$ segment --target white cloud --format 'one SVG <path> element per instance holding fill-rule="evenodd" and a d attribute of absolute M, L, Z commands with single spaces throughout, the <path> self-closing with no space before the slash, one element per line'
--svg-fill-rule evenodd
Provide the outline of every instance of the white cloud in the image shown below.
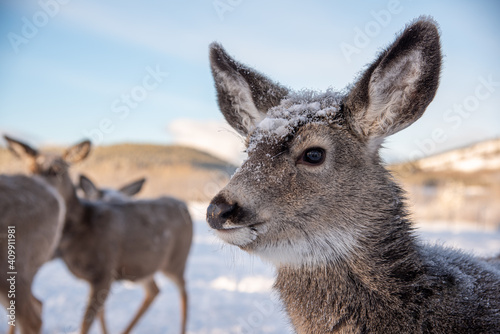
<path fill-rule="evenodd" d="M 189 119 L 178 119 L 171 122 L 168 126 L 168 131 L 171 135 L 175 144 L 187 145 L 207 152 L 216 156 L 239 166 L 245 157 L 244 151 L 244 143 L 243 138 L 232 129 L 226 122 L 213 120 L 206 121 Z"/>

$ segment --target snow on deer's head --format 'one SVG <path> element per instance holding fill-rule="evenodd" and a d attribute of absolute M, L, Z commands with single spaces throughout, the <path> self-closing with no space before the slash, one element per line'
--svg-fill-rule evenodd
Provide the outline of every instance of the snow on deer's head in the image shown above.
<path fill-rule="evenodd" d="M 389 220 L 402 213 L 400 191 L 380 163 L 378 152 L 384 138 L 405 128 L 418 119 L 432 100 L 438 87 L 441 63 L 439 33 L 434 21 L 428 18 L 420 18 L 408 26 L 384 52 L 371 64 L 347 93 L 343 94 L 330 91 L 319 93 L 309 91 L 293 92 L 230 58 L 221 46 L 215 43 L 210 46 L 210 59 L 220 108 L 229 124 L 247 139 L 248 158 L 226 186 L 212 201 L 207 211 L 207 220 L 219 238 L 278 265 L 312 265 L 343 260 L 364 244 L 372 234 L 382 232 L 380 222 Z"/>

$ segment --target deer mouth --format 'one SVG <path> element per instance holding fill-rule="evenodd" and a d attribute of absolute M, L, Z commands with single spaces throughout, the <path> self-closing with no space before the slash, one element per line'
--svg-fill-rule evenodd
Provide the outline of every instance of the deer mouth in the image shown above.
<path fill-rule="evenodd" d="M 258 219 L 253 211 L 243 207 L 234 200 L 229 201 L 223 194 L 218 194 L 211 202 L 207 209 L 207 221 L 210 227 L 214 230 L 217 237 L 226 243 L 238 246 L 241 248 L 250 244 L 257 239 L 259 235 L 266 231 L 258 226 L 264 225 L 262 220 Z"/>
<path fill-rule="evenodd" d="M 241 248 L 247 246 L 256 240 L 259 234 L 258 227 L 264 223 L 251 223 L 253 224 L 241 225 L 236 225 L 222 227 L 214 230 L 217 237 L 223 241 L 229 244 L 237 246 Z"/>
<path fill-rule="evenodd" d="M 244 225 L 233 225 L 219 228 L 215 228 L 214 230 L 224 232 L 230 232 L 233 230 L 237 230 L 247 228 L 257 231 L 257 227 L 263 224 L 265 224 L 261 222 L 257 223 L 255 223 Z"/>

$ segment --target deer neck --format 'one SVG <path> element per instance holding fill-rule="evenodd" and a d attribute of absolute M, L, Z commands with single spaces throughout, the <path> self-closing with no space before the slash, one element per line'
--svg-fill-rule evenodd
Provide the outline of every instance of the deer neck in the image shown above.
<path fill-rule="evenodd" d="M 67 211 L 66 216 L 66 220 L 76 221 L 80 221 L 84 211 L 84 207 L 80 199 L 77 197 L 76 192 L 74 192 L 66 199 Z"/>
<path fill-rule="evenodd" d="M 65 202 L 66 208 L 66 221 L 70 220 L 73 221 L 79 221 L 84 211 L 84 206 L 81 200 L 77 196 L 75 187 L 72 182 L 67 172 L 61 175 L 60 175 L 57 183 L 55 186 L 60 194 L 63 198 Z"/>
<path fill-rule="evenodd" d="M 344 260 L 325 264 L 314 267 L 279 267 L 275 286 L 298 333 L 335 333 L 388 332 L 387 323 L 391 322 L 395 326 L 405 320 L 409 329 L 418 317 L 407 317 L 407 310 L 419 310 L 425 290 L 423 268 L 418 255 L 417 246 L 407 221 L 401 219 L 395 224 L 391 223 L 393 233 L 387 235 L 387 240 L 366 241 L 358 253 Z M 394 232 L 394 226 L 399 230 Z"/>

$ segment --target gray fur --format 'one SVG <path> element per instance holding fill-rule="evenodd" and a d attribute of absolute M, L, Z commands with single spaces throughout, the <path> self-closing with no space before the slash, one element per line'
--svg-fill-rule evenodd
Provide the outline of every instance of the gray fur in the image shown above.
<path fill-rule="evenodd" d="M 159 292 L 153 276 L 159 270 L 172 280 L 179 289 L 181 296 L 181 312 L 182 316 L 181 333 L 185 333 L 187 309 L 187 293 L 185 288 L 184 271 L 192 240 L 192 221 L 185 203 L 173 198 L 165 197 L 152 200 L 125 200 L 117 202 L 89 201 L 77 197 L 75 187 L 71 181 L 68 171 L 70 164 L 76 163 L 87 157 L 90 150 L 90 142 L 85 141 L 70 148 L 62 155 L 51 155 L 40 153 L 25 144 L 19 146 L 20 151 L 35 152 L 27 155 L 27 162 L 31 172 L 39 176 L 54 187 L 64 199 L 67 209 L 64 227 L 57 252 L 62 258 L 70 270 L 76 277 L 86 280 L 91 286 L 89 299 L 82 323 L 81 333 L 88 333 L 95 317 L 99 316 L 103 332 L 106 333 L 103 306 L 114 280 L 124 280 L 142 283 L 145 288 L 145 300 L 134 318 L 124 332 L 128 334 Z"/>
<path fill-rule="evenodd" d="M 146 180 L 145 177 L 127 184 L 121 187 L 117 190 L 108 188 L 98 188 L 88 177 L 84 175 L 80 175 L 79 183 L 79 187 L 83 192 L 83 197 L 86 199 L 96 201 L 94 200 L 99 200 L 107 202 L 120 202 L 127 201 L 133 196 L 140 192 Z"/>
<path fill-rule="evenodd" d="M 275 286 L 297 333 L 497 333 L 500 326 L 500 274 L 496 260 L 484 261 L 455 250 L 421 244 L 414 234 L 407 214 L 402 191 L 381 163 L 378 150 L 384 138 L 405 128 L 418 119 L 432 100 L 438 87 L 441 64 L 441 55 L 438 29 L 432 19 L 423 17 L 411 23 L 344 94 L 328 91 L 324 93 L 304 92 L 281 94 L 281 101 L 268 104 L 264 115 L 250 126 L 243 124 L 242 110 L 228 90 L 221 89 L 229 77 L 238 77 L 234 66 L 220 66 L 220 58 L 227 64 L 236 64 L 218 45 L 212 46 L 210 56 L 212 67 L 219 70 L 214 74 L 220 107 L 228 122 L 247 137 L 248 158 L 226 186 L 212 201 L 207 211 L 207 221 L 221 239 L 274 264 L 278 273 Z M 256 86 L 262 76 L 245 66 L 245 84 L 232 92 Z M 323 162 L 314 166 L 304 159 L 305 154 L 311 147 L 324 150 Z M 266 91 L 252 97 L 255 101 L 266 100 Z"/>
<path fill-rule="evenodd" d="M 42 304 L 32 293 L 31 288 L 34 276 L 42 265 L 49 260 L 60 238 L 63 226 L 65 211 L 65 206 L 61 197 L 49 186 L 43 180 L 20 175 L 0 175 L 0 269 L 0 301 L 6 307 L 10 307 L 10 300 L 15 301 L 15 320 L 16 327 L 10 327 L 10 333 L 14 334 L 15 328 L 20 329 L 20 333 L 27 334 L 40 333 L 42 324 L 41 314 L 42 310 Z M 13 270 L 8 262 L 8 226 L 15 226 L 15 250 L 15 261 Z M 8 298 L 10 288 L 8 272 L 15 272 L 15 296 Z M 3 321 L 7 322 L 11 320 L 7 317 L 3 317 Z"/>
<path fill-rule="evenodd" d="M 246 135 L 254 129 L 254 123 L 264 117 L 268 109 L 279 104 L 280 100 L 288 94 L 288 89 L 270 80 L 246 66 L 229 57 L 221 45 L 217 43 L 212 43 L 210 47 L 210 57 L 212 74 L 216 79 L 215 84 L 220 108 L 224 116 L 230 125 L 242 135 Z"/>

